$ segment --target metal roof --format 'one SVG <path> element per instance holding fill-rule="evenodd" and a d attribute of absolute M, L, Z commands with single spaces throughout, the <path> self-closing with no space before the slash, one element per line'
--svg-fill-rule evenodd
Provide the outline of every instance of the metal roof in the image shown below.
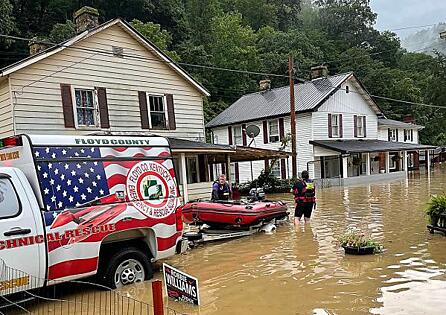
<path fill-rule="evenodd" d="M 243 96 L 207 124 L 206 127 L 210 128 L 220 126 L 278 116 L 286 115 L 290 113 L 290 91 L 288 86 L 249 94 Z M 296 112 L 303 112 L 313 110 L 341 86 L 341 84 L 353 75 L 352 72 L 333 76 L 315 79 L 302 84 L 296 84 L 295 87 Z"/>
<path fill-rule="evenodd" d="M 395 120 L 382 118 L 379 118 L 378 121 L 378 125 L 380 126 L 401 128 L 414 129 L 422 129 L 425 127 L 423 126 L 410 123 L 407 123 Z"/>
<path fill-rule="evenodd" d="M 380 140 L 314 140 L 309 143 L 314 145 L 335 151 L 345 154 L 356 153 L 377 152 L 400 151 L 423 150 L 435 149 L 435 146 L 418 144 L 396 142 L 392 142 Z"/>

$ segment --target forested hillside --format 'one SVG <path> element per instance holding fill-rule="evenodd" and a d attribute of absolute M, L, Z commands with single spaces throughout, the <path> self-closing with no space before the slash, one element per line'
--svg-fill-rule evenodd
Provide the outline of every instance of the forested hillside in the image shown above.
<path fill-rule="evenodd" d="M 294 56 L 297 77 L 308 79 L 310 66 L 326 64 L 332 74 L 353 70 L 363 82 L 371 94 L 413 102 L 444 106 L 446 102 L 446 57 L 439 53 L 431 55 L 407 52 L 401 46 L 399 39 L 393 33 L 376 31 L 373 26 L 377 16 L 371 9 L 368 0 L 319 0 L 312 3 L 308 0 L 91 0 L 0 0 L 0 33 L 30 38 L 36 35 L 56 43 L 74 35 L 72 13 L 85 4 L 99 9 L 101 22 L 120 16 L 128 21 L 177 61 L 209 90 L 212 95 L 205 103 L 206 120 L 209 120 L 246 92 L 257 90 L 258 81 L 267 75 L 226 71 L 212 67 L 224 68 L 283 75 L 287 74 L 287 60 L 290 53 Z M 376 99 L 389 118 L 402 119 L 404 115 L 413 114 L 417 122 L 426 126 L 422 134 L 422 142 L 446 146 L 446 108 L 437 108 Z M 0 61 L 3 66 L 27 56 L 27 41 L 0 39 Z M 270 76 L 273 87 L 285 85 L 287 81 L 285 77 Z M 185 64 L 203 65 L 208 67 L 199 67 Z"/>

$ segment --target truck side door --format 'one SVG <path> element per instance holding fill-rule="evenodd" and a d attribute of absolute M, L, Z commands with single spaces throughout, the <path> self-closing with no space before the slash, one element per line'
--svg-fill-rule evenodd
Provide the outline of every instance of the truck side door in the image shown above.
<path fill-rule="evenodd" d="M 43 286 L 45 276 L 46 254 L 45 237 L 41 213 L 37 201 L 29 184 L 25 176 L 20 170 L 13 168 L 0 168 L 0 296 L 24 290 Z"/>

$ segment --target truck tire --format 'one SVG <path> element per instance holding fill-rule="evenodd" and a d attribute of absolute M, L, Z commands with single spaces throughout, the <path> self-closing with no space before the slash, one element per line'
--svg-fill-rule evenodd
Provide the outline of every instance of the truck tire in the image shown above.
<path fill-rule="evenodd" d="M 100 274 L 102 284 L 112 289 L 139 282 L 150 279 L 153 277 L 152 265 L 148 256 L 143 253 L 138 247 L 127 247 L 117 251 L 107 258 L 103 263 L 101 275 Z"/>

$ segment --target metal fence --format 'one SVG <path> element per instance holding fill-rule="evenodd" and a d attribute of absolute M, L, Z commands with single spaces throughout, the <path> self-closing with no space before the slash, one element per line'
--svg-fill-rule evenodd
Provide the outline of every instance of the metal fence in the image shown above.
<path fill-rule="evenodd" d="M 0 259 L 0 315 L 16 315 L 23 314 L 50 315 L 136 315 L 181 314 L 173 309 L 165 306 L 161 306 L 161 312 L 154 311 L 154 305 L 136 299 L 132 297 L 127 293 L 120 292 L 91 282 L 81 281 L 71 281 L 60 283 L 47 287 L 42 287 L 44 280 L 33 276 L 19 270 L 9 267 Z"/>

